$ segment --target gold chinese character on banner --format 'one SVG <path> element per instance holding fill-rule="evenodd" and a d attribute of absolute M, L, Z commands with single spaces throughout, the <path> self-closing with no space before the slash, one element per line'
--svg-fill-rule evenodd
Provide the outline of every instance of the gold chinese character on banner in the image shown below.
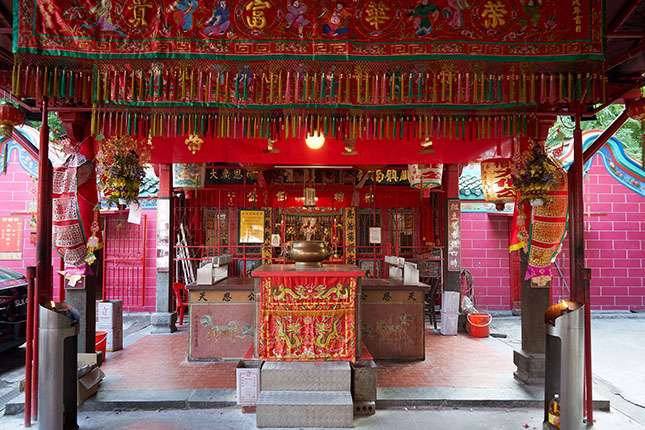
<path fill-rule="evenodd" d="M 128 6 L 127 9 L 133 11 L 133 17 L 128 20 L 131 25 L 135 27 L 141 27 L 148 26 L 148 22 L 146 18 L 146 13 L 148 8 L 152 8 L 153 4 L 149 3 L 149 0 L 132 0 L 133 4 Z"/>
<path fill-rule="evenodd" d="M 254 190 L 253 190 L 249 192 L 247 196 L 249 202 L 256 202 L 257 200 L 257 192 Z"/>
<path fill-rule="evenodd" d="M 201 149 L 201 145 L 205 141 L 197 135 L 189 135 L 187 139 L 186 138 L 185 143 L 193 155 L 198 151 Z"/>
<path fill-rule="evenodd" d="M 397 171 L 392 169 L 388 169 L 386 172 L 386 181 L 389 183 L 396 182 L 398 181 L 397 176 Z"/>
<path fill-rule="evenodd" d="M 499 0 L 495 1 L 490 0 L 485 3 L 481 17 L 484 18 L 484 26 L 488 29 L 494 29 L 499 26 L 503 26 L 506 22 L 505 17 L 508 12 L 503 3 Z"/>
<path fill-rule="evenodd" d="M 390 9 L 385 2 L 382 1 L 378 2 L 370 2 L 367 7 L 366 10 L 367 17 L 364 19 L 377 30 L 379 30 L 379 26 L 385 23 L 391 19 L 387 13 Z"/>
<path fill-rule="evenodd" d="M 267 1 L 257 0 L 253 0 L 247 4 L 245 8 L 248 11 L 252 11 L 251 16 L 246 16 L 246 22 L 249 28 L 262 29 L 266 26 L 267 22 L 264 10 L 271 8 L 271 4 Z"/>
<path fill-rule="evenodd" d="M 334 201 L 337 202 L 343 202 L 344 200 L 344 193 L 340 192 L 336 192 L 335 194 L 334 192 Z"/>
<path fill-rule="evenodd" d="M 287 196 L 285 192 L 283 191 L 278 191 L 276 194 L 276 199 L 279 201 L 285 201 L 287 200 Z"/>
<path fill-rule="evenodd" d="M 209 178 L 212 179 L 216 180 L 219 179 L 218 176 L 217 171 L 216 169 L 212 169 L 209 174 Z"/>

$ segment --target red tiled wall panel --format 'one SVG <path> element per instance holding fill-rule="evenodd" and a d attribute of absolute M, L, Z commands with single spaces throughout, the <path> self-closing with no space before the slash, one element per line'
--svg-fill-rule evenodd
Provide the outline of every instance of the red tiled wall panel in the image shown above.
<path fill-rule="evenodd" d="M 511 303 L 508 247 L 509 243 L 508 218 L 479 213 L 462 213 L 462 244 L 462 268 L 469 270 L 473 278 L 473 283 L 478 309 L 485 310 L 509 310 Z"/>
<path fill-rule="evenodd" d="M 599 156 L 596 156 L 584 185 L 585 221 L 585 264 L 592 269 L 591 292 L 591 302 L 593 310 L 624 310 L 645 308 L 645 198 L 630 190 L 608 174 Z M 508 220 L 484 214 L 462 213 L 462 266 L 472 273 L 478 304 L 481 309 L 510 309 L 510 298 L 508 250 Z M 563 251 L 556 259 L 568 286 L 569 278 L 568 240 L 564 240 Z M 562 296 L 562 278 L 554 264 L 553 267 L 552 297 L 555 302 Z M 569 298 L 569 288 L 565 285 L 564 296 Z"/>

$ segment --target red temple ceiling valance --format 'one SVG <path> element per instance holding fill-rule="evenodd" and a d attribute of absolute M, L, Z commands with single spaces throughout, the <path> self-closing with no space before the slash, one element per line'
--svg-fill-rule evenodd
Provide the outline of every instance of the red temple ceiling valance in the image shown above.
<path fill-rule="evenodd" d="M 435 0 L 295 1 L 273 0 L 15 0 L 13 93 L 24 98 L 54 98 L 79 105 L 93 106 L 93 133 L 154 136 L 158 160 L 200 161 L 204 151 L 194 153 L 186 142 L 189 135 L 201 135 L 211 157 L 227 155 L 229 162 L 244 161 L 251 152 L 214 151 L 225 141 L 240 142 L 261 159 L 276 158 L 274 149 L 282 149 L 280 159 L 301 157 L 296 147 L 309 132 L 323 133 L 339 147 L 329 164 L 376 162 L 393 149 L 377 142 L 408 141 L 413 144 L 399 161 L 471 161 L 515 135 L 527 133 L 530 116 L 544 106 L 577 101 L 596 103 L 605 101 L 603 6 L 602 0 Z M 474 151 L 463 151 L 462 143 L 469 142 Z M 359 156 L 344 156 L 358 148 Z"/>
<path fill-rule="evenodd" d="M 450 109 L 466 106 L 511 108 L 574 100 L 599 101 L 603 98 L 605 79 L 600 70 L 604 59 L 602 26 L 603 13 L 601 0 L 575 0 L 571 3 L 554 0 L 439 0 L 285 2 L 276 0 L 127 0 L 116 2 L 101 0 L 48 1 L 16 0 L 15 52 L 14 93 L 26 97 L 57 97 L 90 103 L 130 106 L 191 106 L 286 109 L 291 107 L 349 109 L 379 106 L 401 109 Z"/>
<path fill-rule="evenodd" d="M 179 59 L 253 61 L 257 60 L 396 61 L 408 61 L 457 59 L 519 62 L 604 60 L 602 29 L 603 8 L 601 0 L 390 0 L 346 1 L 222 0 L 66 0 L 17 0 L 16 52 L 87 59 Z"/>

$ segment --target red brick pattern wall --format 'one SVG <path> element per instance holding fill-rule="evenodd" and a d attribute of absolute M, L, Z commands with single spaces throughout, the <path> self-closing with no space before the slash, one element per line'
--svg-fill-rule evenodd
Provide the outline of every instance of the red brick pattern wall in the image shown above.
<path fill-rule="evenodd" d="M 598 154 L 594 159 L 588 178 L 584 182 L 585 222 L 585 250 L 586 266 L 592 268 L 591 301 L 593 310 L 624 310 L 645 308 L 645 198 L 630 190 L 610 176 L 602 163 L 602 158 Z M 472 275 L 479 308 L 487 310 L 509 310 L 511 306 L 508 249 L 508 226 L 511 220 L 499 216 L 477 213 L 462 213 L 462 267 L 469 270 Z M 569 243 L 565 240 L 562 253 L 556 259 L 566 281 L 564 297 L 569 299 Z M 553 264 L 552 301 L 558 301 L 562 296 L 562 278 Z"/>
<path fill-rule="evenodd" d="M 36 246 L 30 242 L 31 233 L 36 231 L 29 227 L 30 214 L 26 214 L 31 198 L 32 180 L 30 175 L 19 165 L 17 151 L 13 151 L 7 167 L 7 172 L 4 174 L 0 174 L 0 216 L 15 216 L 23 219 L 23 241 L 22 260 L 0 260 L 0 265 L 11 269 L 23 274 L 25 274 L 27 266 L 35 266 L 36 262 Z M 52 260 L 54 275 L 53 279 L 54 285 L 54 298 L 58 301 L 58 294 L 59 278 L 58 274 L 60 258 L 54 249 L 52 251 Z M 38 186 L 36 181 L 36 193 Z"/>
<path fill-rule="evenodd" d="M 462 243 L 462 268 L 469 270 L 472 276 L 475 295 L 478 309 L 487 310 L 510 310 L 511 304 L 509 262 L 509 227 L 510 217 L 480 213 L 461 213 Z M 465 283 L 462 287 L 465 292 Z"/>
<path fill-rule="evenodd" d="M 589 179 L 584 181 L 585 225 L 585 265 L 592 269 L 591 292 L 592 310 L 621 310 L 645 308 L 645 198 L 627 188 L 609 175 L 603 165 L 600 155 L 595 155 L 589 174 Z M 568 240 L 564 244 L 564 253 L 557 258 L 568 284 L 569 271 Z M 558 275 L 554 279 L 553 300 L 561 298 L 561 282 Z M 565 286 L 565 296 L 568 297 L 568 290 Z"/>

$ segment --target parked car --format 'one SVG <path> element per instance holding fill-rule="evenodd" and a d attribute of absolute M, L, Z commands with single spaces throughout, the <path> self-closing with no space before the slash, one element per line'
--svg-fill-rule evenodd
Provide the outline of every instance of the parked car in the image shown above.
<path fill-rule="evenodd" d="M 27 298 L 27 280 L 25 276 L 10 269 L 0 266 L 0 353 L 6 350 L 22 345 L 26 340 Z"/>

